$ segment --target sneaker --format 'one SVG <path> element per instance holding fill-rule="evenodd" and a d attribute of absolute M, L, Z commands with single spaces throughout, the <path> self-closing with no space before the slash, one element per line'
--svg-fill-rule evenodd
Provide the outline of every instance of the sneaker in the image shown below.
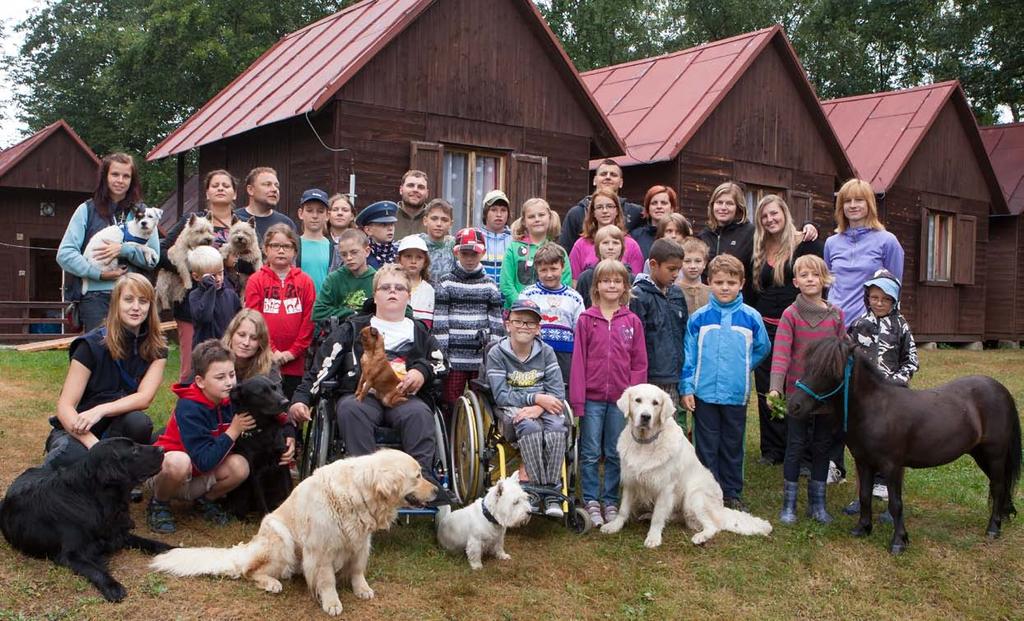
<path fill-rule="evenodd" d="M 836 484 L 844 482 L 845 478 L 842 472 L 834 462 L 830 461 L 829 466 L 827 480 L 827 485 Z"/>
<path fill-rule="evenodd" d="M 549 517 L 556 518 L 564 518 L 564 513 L 561 507 L 561 500 L 556 496 L 550 496 L 545 499 L 545 509 L 544 514 Z"/>
<path fill-rule="evenodd" d="M 771 466 L 783 464 L 783 460 L 779 458 L 766 455 L 762 455 L 757 462 L 759 465 L 766 466 Z"/>
<path fill-rule="evenodd" d="M 887 501 L 889 498 L 887 487 L 887 485 L 879 483 L 875 483 L 873 487 L 872 493 L 874 497 Z"/>
<path fill-rule="evenodd" d="M 842 509 L 842 512 L 847 515 L 858 515 L 860 512 L 860 503 L 859 499 L 854 499 L 847 505 Z"/>
<path fill-rule="evenodd" d="M 612 504 L 607 504 L 604 508 L 603 516 L 606 523 L 611 522 L 617 518 L 618 514 L 618 509 L 616 505 Z"/>
<path fill-rule="evenodd" d="M 600 505 L 598 501 L 586 501 L 585 508 L 590 518 L 591 522 L 594 527 L 599 527 L 604 524 L 604 520 L 602 514 Z"/>
<path fill-rule="evenodd" d="M 724 498 L 724 506 L 727 508 L 743 512 L 749 512 L 749 507 L 745 504 L 741 498 L 735 497 Z"/>
<path fill-rule="evenodd" d="M 146 518 L 149 529 L 154 532 L 160 534 L 171 534 L 176 532 L 176 524 L 168 502 L 161 502 L 154 499 L 148 505 L 146 511 Z"/>
<path fill-rule="evenodd" d="M 205 520 L 220 526 L 223 526 L 229 523 L 231 519 L 230 515 L 224 511 L 220 505 L 214 501 L 208 499 L 204 497 L 206 496 L 195 499 L 195 510 L 200 513 Z"/>

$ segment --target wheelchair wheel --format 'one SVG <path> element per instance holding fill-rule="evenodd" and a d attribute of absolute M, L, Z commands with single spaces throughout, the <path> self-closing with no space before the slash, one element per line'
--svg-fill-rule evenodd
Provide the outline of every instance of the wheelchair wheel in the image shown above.
<path fill-rule="evenodd" d="M 449 441 L 449 454 L 451 462 L 451 488 L 461 503 L 465 504 L 476 499 L 479 494 L 482 482 L 480 464 L 483 447 L 483 432 L 478 402 L 470 391 L 460 397 L 456 403 Z"/>
<path fill-rule="evenodd" d="M 592 524 L 589 515 L 585 509 L 581 507 L 576 507 L 573 511 L 567 514 L 566 519 L 568 528 L 576 534 L 584 534 L 592 528 Z"/>
<path fill-rule="evenodd" d="M 304 479 L 312 474 L 315 469 L 327 464 L 330 445 L 331 428 L 329 400 L 321 399 L 316 405 L 311 420 L 307 423 L 304 441 L 303 454 L 300 466 L 300 479 Z"/>

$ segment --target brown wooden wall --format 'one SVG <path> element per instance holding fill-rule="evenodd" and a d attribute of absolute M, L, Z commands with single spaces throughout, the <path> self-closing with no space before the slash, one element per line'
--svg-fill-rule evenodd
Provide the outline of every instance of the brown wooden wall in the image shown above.
<path fill-rule="evenodd" d="M 990 190 L 986 183 L 961 119 L 951 99 L 939 113 L 932 126 L 897 179 L 899 185 L 946 196 L 961 197 L 990 202 Z"/>
<path fill-rule="evenodd" d="M 518 127 L 531 127 L 541 130 L 579 136 L 591 136 L 592 125 L 573 90 L 553 63 L 541 40 L 515 3 L 502 0 L 445 0 L 430 7 L 407 30 L 373 58 L 355 77 L 339 90 L 337 99 L 405 110 Z"/>
<path fill-rule="evenodd" d="M 768 47 L 751 65 L 686 146 L 687 151 L 782 168 L 837 176 L 839 171 L 835 157 L 822 137 L 822 129 L 815 121 L 807 102 L 798 95 L 798 85 L 788 71 L 774 44 Z"/>
<path fill-rule="evenodd" d="M 37 188 L 46 188 L 63 191 L 92 193 L 96 187 L 97 175 L 97 164 L 83 152 L 81 146 L 62 130 L 57 130 L 23 158 L 19 163 L 0 179 L 0 184 L 6 187 Z"/>
<path fill-rule="evenodd" d="M 1024 340 L 1024 254 L 1021 250 L 1024 239 L 1024 216 L 994 216 L 989 218 L 989 241 L 986 249 L 988 269 L 985 274 L 986 286 L 986 339 Z"/>

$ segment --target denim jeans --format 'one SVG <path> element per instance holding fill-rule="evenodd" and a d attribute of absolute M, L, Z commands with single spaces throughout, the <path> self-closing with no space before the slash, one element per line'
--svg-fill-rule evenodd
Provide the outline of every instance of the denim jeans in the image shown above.
<path fill-rule="evenodd" d="M 606 504 L 619 505 L 619 491 L 620 469 L 617 442 L 625 426 L 625 419 L 623 414 L 614 403 L 591 401 L 585 401 L 584 415 L 580 421 L 580 440 L 579 438 L 581 483 L 584 501 L 599 500 Z M 599 496 L 599 460 L 604 455 L 604 484 Z"/>
<path fill-rule="evenodd" d="M 79 318 L 84 328 L 84 332 L 88 332 L 99 326 L 105 322 L 110 304 L 111 298 L 111 291 L 102 291 L 88 292 L 82 295 L 81 299 L 78 303 L 78 310 Z"/>

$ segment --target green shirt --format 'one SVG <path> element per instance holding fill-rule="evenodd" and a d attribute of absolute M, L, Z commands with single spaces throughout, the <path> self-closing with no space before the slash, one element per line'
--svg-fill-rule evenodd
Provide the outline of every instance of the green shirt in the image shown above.
<path fill-rule="evenodd" d="M 372 281 L 376 270 L 368 266 L 365 272 L 361 276 L 356 276 L 346 267 L 342 267 L 330 273 L 327 277 L 318 293 L 313 309 L 312 317 L 313 321 L 320 321 L 333 317 L 344 318 L 360 311 L 366 299 L 373 296 Z"/>

